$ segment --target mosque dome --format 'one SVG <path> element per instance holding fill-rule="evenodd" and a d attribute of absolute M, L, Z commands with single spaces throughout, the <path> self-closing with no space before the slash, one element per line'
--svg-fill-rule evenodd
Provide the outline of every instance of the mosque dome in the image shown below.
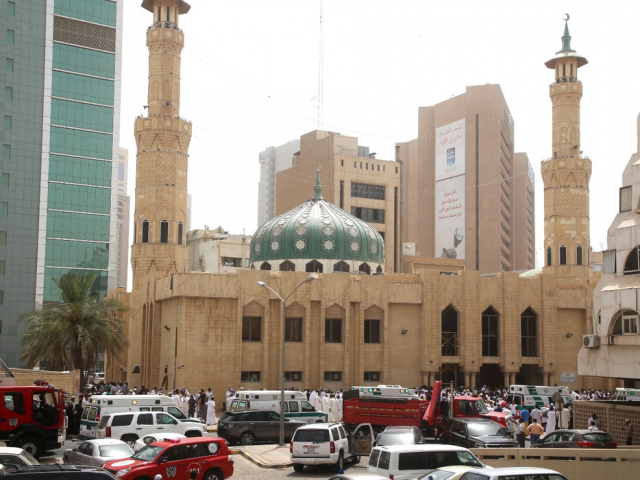
<path fill-rule="evenodd" d="M 357 272 L 371 274 L 384 273 L 385 251 L 384 241 L 379 233 L 367 223 L 351 215 L 322 198 L 318 173 L 316 180 L 314 197 L 303 204 L 271 220 L 258 228 L 252 239 L 250 261 L 252 268 L 258 270 L 326 272 Z"/>

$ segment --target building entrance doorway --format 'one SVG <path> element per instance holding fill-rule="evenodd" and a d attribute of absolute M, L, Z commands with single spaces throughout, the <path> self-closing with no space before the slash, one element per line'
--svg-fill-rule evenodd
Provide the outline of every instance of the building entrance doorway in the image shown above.
<path fill-rule="evenodd" d="M 544 379 L 539 367 L 540 366 L 534 365 L 523 365 L 518 373 L 516 374 L 515 379 L 516 384 L 521 385 L 544 385 Z"/>
<path fill-rule="evenodd" d="M 500 369 L 499 364 L 483 364 L 480 368 L 480 370 L 477 376 L 477 386 L 486 386 L 494 388 L 503 384 L 504 382 L 504 376 Z"/>

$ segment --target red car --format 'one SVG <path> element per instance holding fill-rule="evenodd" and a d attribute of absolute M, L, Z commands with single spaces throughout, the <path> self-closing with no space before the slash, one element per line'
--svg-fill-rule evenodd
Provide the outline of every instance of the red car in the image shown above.
<path fill-rule="evenodd" d="M 144 447 L 129 459 L 121 459 L 106 463 L 103 468 L 117 477 L 127 480 L 148 479 L 154 479 L 157 474 L 162 475 L 162 479 L 189 480 L 223 480 L 232 476 L 234 471 L 232 454 L 223 439 L 209 437 L 196 437 L 154 442 Z"/>

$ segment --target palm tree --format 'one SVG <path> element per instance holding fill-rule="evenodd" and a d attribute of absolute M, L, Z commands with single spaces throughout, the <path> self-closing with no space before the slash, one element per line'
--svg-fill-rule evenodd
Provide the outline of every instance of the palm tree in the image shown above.
<path fill-rule="evenodd" d="M 129 344 L 124 331 L 124 322 L 118 315 L 129 310 L 120 300 L 110 298 L 99 300 L 99 295 L 92 288 L 98 274 L 86 275 L 76 271 L 62 276 L 60 280 L 54 280 L 60 289 L 61 303 L 46 306 L 43 310 L 24 313 L 18 320 L 29 324 L 22 340 L 23 351 L 19 359 L 31 368 L 42 359 L 50 360 L 53 368 L 62 368 L 65 364 L 80 371 L 80 382 L 82 389 L 87 382 L 86 373 L 87 367 L 94 367 L 99 353 L 109 353 L 117 359 Z"/>

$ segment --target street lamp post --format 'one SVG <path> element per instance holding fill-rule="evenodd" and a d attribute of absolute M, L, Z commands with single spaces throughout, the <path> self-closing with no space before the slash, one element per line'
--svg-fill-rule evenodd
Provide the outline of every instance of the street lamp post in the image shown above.
<path fill-rule="evenodd" d="M 260 281 L 256 283 L 261 287 L 267 289 L 279 298 L 282 304 L 282 325 L 283 329 L 282 342 L 281 382 L 280 417 L 280 425 L 279 446 L 284 446 L 284 404 L 285 378 L 284 380 L 285 372 L 285 349 L 286 319 L 285 321 L 286 311 L 285 306 L 286 302 L 297 289 L 304 284 L 312 281 L 318 278 L 318 274 L 310 274 L 287 295 L 284 299 L 275 291 L 265 283 Z"/>

